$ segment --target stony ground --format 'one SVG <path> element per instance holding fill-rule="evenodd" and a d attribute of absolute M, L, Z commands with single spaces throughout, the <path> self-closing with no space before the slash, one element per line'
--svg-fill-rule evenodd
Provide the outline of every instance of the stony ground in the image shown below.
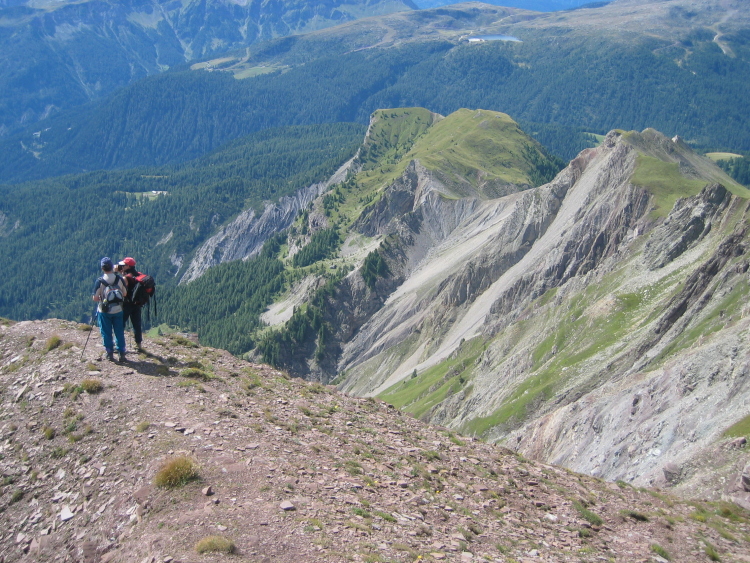
<path fill-rule="evenodd" d="M 750 561 L 749 515 L 730 503 L 686 502 L 661 493 L 603 481 L 523 459 L 509 451 L 421 423 L 378 401 L 347 397 L 328 387 L 292 379 L 266 366 L 245 363 L 222 351 L 200 347 L 183 335 L 145 341 L 146 351 L 122 366 L 104 361 L 94 333 L 82 358 L 86 327 L 62 321 L 0 323 L 0 469 L 3 479 L 0 500 L 0 561 L 151 562 L 246 561 L 250 562 L 429 561 L 561 562 L 566 561 Z M 186 454 L 198 466 L 198 478 L 175 490 L 156 487 L 153 477 L 166 460 Z M 198 554 L 195 545 L 207 536 L 221 536 L 235 543 L 235 554 Z"/>

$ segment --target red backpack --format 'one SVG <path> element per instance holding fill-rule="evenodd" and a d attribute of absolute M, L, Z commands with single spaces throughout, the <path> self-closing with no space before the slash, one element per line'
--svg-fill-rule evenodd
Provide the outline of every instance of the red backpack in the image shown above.
<path fill-rule="evenodd" d="M 155 280 L 149 275 L 138 272 L 136 276 L 131 276 L 133 281 L 133 288 L 131 293 L 129 296 L 131 302 L 135 305 L 142 306 L 149 302 L 150 298 L 154 296 L 155 292 Z"/>

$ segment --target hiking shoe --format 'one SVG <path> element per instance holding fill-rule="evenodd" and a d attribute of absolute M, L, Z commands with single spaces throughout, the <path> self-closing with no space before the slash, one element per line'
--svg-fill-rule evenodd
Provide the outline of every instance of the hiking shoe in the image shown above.
<path fill-rule="evenodd" d="M 126 354 L 123 352 L 119 352 L 118 355 L 118 362 L 122 363 L 127 361 Z"/>
<path fill-rule="evenodd" d="M 113 362 L 115 362 L 115 360 L 113 352 L 107 352 L 107 360 Z"/>

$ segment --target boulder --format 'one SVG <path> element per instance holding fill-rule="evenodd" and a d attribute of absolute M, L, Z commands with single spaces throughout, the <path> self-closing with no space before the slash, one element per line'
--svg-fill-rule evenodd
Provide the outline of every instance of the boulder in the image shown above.
<path fill-rule="evenodd" d="M 668 462 L 662 469 L 664 476 L 666 480 L 669 484 L 674 484 L 678 482 L 680 478 L 681 474 L 681 468 L 676 464 L 672 462 Z"/>
<path fill-rule="evenodd" d="M 745 465 L 745 466 L 741 474 L 741 484 L 744 491 L 750 492 L 750 463 Z"/>

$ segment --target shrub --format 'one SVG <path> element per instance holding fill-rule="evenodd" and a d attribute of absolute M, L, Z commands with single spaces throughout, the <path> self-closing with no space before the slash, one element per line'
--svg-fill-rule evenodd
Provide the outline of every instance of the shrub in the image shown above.
<path fill-rule="evenodd" d="M 207 553 L 223 553 L 230 554 L 235 552 L 235 545 L 233 541 L 221 536 L 209 536 L 200 540 L 195 546 L 196 552 L 200 554 Z"/>
<path fill-rule="evenodd" d="M 191 459 L 186 456 L 179 456 L 168 460 L 162 465 L 156 474 L 154 480 L 154 484 L 160 487 L 171 489 L 182 486 L 193 480 L 198 478 L 197 466 Z"/>
<path fill-rule="evenodd" d="M 54 428 L 49 426 L 45 426 L 42 431 L 44 436 L 47 440 L 51 440 L 55 438 L 56 432 Z"/>
<path fill-rule="evenodd" d="M 139 423 L 136 427 L 136 431 L 140 433 L 145 431 L 150 427 L 150 423 L 146 421 L 144 421 Z"/>
<path fill-rule="evenodd" d="M 84 379 L 80 385 L 81 390 L 86 392 L 90 394 L 95 394 L 101 392 L 103 389 L 103 385 L 101 381 L 97 379 Z"/>
<path fill-rule="evenodd" d="M 47 339 L 44 350 L 48 352 L 60 346 L 62 342 L 58 335 L 52 335 Z"/>

